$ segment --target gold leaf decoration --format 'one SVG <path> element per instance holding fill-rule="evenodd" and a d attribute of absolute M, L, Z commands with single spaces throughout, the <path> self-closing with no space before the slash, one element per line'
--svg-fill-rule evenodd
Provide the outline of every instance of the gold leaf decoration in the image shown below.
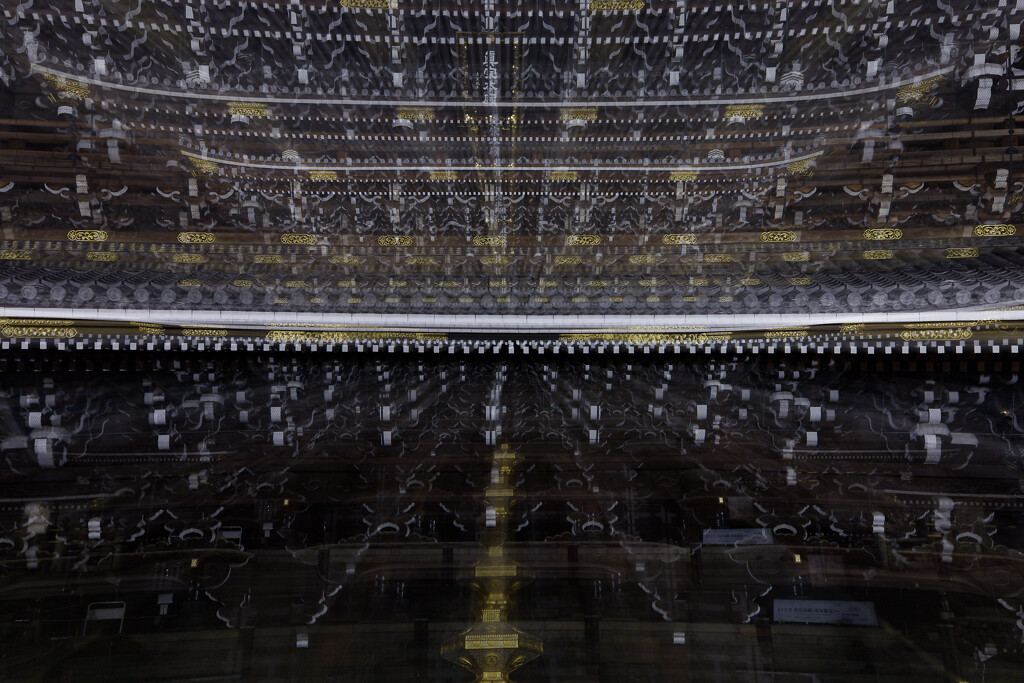
<path fill-rule="evenodd" d="M 870 260 L 887 260 L 893 258 L 893 252 L 889 250 L 880 249 L 878 250 L 871 250 L 863 251 L 862 254 L 863 258 Z"/>
<path fill-rule="evenodd" d="M 897 240 L 902 238 L 903 234 L 900 229 L 884 228 L 879 229 L 868 229 L 863 232 L 864 239 L 869 240 Z"/>
<path fill-rule="evenodd" d="M 268 110 L 266 105 L 262 103 L 238 102 L 227 102 L 228 112 L 231 115 L 244 116 L 251 118 L 262 118 L 268 116 Z"/>
<path fill-rule="evenodd" d="M 399 235 L 393 236 L 379 236 L 377 241 L 379 246 L 392 247 L 398 247 L 411 246 L 413 242 L 412 237 Z"/>
<path fill-rule="evenodd" d="M 596 235 L 573 235 L 566 238 L 566 244 L 570 246 L 595 246 L 601 244 L 601 238 Z"/>
<path fill-rule="evenodd" d="M 839 331 L 840 334 L 858 334 L 862 333 L 865 327 L 865 323 L 853 323 L 851 324 L 844 324 L 840 326 Z"/>
<path fill-rule="evenodd" d="M 179 281 L 179 286 L 186 287 L 195 287 L 201 285 L 200 281 L 196 279 L 184 279 Z"/>
<path fill-rule="evenodd" d="M 508 258 L 500 255 L 494 256 L 486 256 L 481 258 L 480 261 L 485 265 L 504 265 L 508 263 Z"/>
<path fill-rule="evenodd" d="M 669 181 L 680 182 L 694 181 L 697 177 L 697 171 L 689 170 L 682 170 L 670 172 Z"/>
<path fill-rule="evenodd" d="M 762 118 L 765 108 L 763 104 L 736 104 L 727 106 L 724 114 L 724 118 L 729 119 L 735 118 L 754 119 Z"/>
<path fill-rule="evenodd" d="M 658 285 L 658 280 L 654 279 L 646 279 L 639 282 L 640 286 L 647 287 L 654 287 Z"/>
<path fill-rule="evenodd" d="M 174 254 L 171 260 L 175 263 L 186 264 L 194 264 L 204 262 L 206 259 L 202 254 L 189 254 L 183 253 L 181 254 Z"/>
<path fill-rule="evenodd" d="M 53 337 L 66 338 L 75 337 L 78 333 L 75 327 L 70 327 L 39 325 L 5 325 L 0 330 L 0 334 L 7 337 L 20 338 L 48 338 Z"/>
<path fill-rule="evenodd" d="M 975 236 L 984 237 L 1007 236 L 1013 236 L 1016 232 L 1015 225 L 1005 224 L 1000 225 L 977 225 L 973 231 Z"/>
<path fill-rule="evenodd" d="M 472 241 L 474 246 L 495 247 L 502 247 L 507 246 L 507 238 L 504 236 L 475 236 Z"/>
<path fill-rule="evenodd" d="M 761 280 L 757 278 L 743 278 L 740 282 L 741 285 L 746 286 L 756 286 L 761 284 Z"/>
<path fill-rule="evenodd" d="M 637 265 L 649 265 L 655 263 L 655 257 L 651 255 L 631 255 L 628 260 L 630 264 Z"/>
<path fill-rule="evenodd" d="M 458 174 L 453 170 L 438 170 L 429 172 L 429 177 L 431 181 L 456 181 L 458 178 Z"/>
<path fill-rule="evenodd" d="M 91 98 L 91 89 L 86 85 L 74 80 L 51 74 L 43 74 L 41 77 L 59 92 L 61 97 L 65 99 L 83 100 Z"/>
<path fill-rule="evenodd" d="M 708 263 L 722 263 L 731 262 L 732 258 L 731 254 L 725 253 L 709 253 L 703 255 L 703 262 Z"/>
<path fill-rule="evenodd" d="M 388 286 L 392 288 L 404 288 L 408 286 L 408 281 L 390 279 L 388 282 Z"/>
<path fill-rule="evenodd" d="M 26 250 L 2 250 L 0 253 L 0 260 L 31 260 L 32 256 L 31 252 Z"/>
<path fill-rule="evenodd" d="M 810 252 L 802 251 L 798 251 L 796 252 L 786 252 L 782 254 L 784 260 L 788 262 L 802 262 L 809 261 Z"/>
<path fill-rule="evenodd" d="M 698 237 L 694 234 L 667 234 L 662 236 L 662 243 L 668 245 L 687 245 L 696 243 Z"/>
<path fill-rule="evenodd" d="M 225 337 L 229 334 L 225 328 L 220 328 L 186 327 L 181 329 L 181 336 L 194 337 Z"/>
<path fill-rule="evenodd" d="M 907 104 L 922 103 L 935 104 L 934 98 L 925 99 L 927 94 L 941 81 L 941 76 L 931 77 L 918 83 L 906 85 L 899 88 L 897 92 L 897 102 Z"/>
<path fill-rule="evenodd" d="M 957 248 L 948 248 L 946 251 L 946 258 L 971 258 L 979 256 L 979 249 L 972 247 L 961 247 Z"/>
<path fill-rule="evenodd" d="M 689 282 L 690 285 L 696 287 L 708 286 L 710 284 L 710 280 L 707 278 L 691 278 Z"/>
<path fill-rule="evenodd" d="M 67 234 L 67 239 L 71 241 L 80 242 L 105 242 L 108 238 L 108 232 L 100 230 L 70 230 Z"/>
<path fill-rule="evenodd" d="M 597 107 L 571 107 L 561 109 L 560 119 L 564 122 L 571 121 L 596 121 L 597 117 Z"/>
<path fill-rule="evenodd" d="M 793 278 L 789 281 L 794 285 L 803 286 L 812 284 L 812 279 L 805 277 L 798 277 L 797 278 Z"/>
<path fill-rule="evenodd" d="M 443 281 L 438 284 L 439 287 L 444 288 L 456 288 L 460 285 L 453 281 Z"/>
<path fill-rule="evenodd" d="M 776 243 L 792 242 L 796 240 L 796 234 L 792 231 L 767 231 L 759 233 L 761 242 Z"/>
<path fill-rule="evenodd" d="M 282 262 L 281 256 L 275 255 L 271 255 L 264 254 L 260 255 L 254 255 L 254 262 L 258 264 L 278 264 Z"/>
<path fill-rule="evenodd" d="M 549 288 L 557 286 L 557 282 L 553 281 L 554 280 L 541 279 L 538 284 L 538 287 L 543 288 Z"/>
<path fill-rule="evenodd" d="M 910 330 L 901 332 L 899 336 L 906 341 L 964 340 L 972 338 L 972 330 L 964 328 L 946 328 L 944 329 L 932 329 Z"/>
<path fill-rule="evenodd" d="M 237 287 L 250 287 L 253 285 L 252 281 L 245 279 L 236 279 L 231 282 L 231 285 Z"/>
<path fill-rule="evenodd" d="M 297 288 L 306 287 L 307 283 L 302 280 L 291 280 L 283 282 L 286 288 Z"/>
<path fill-rule="evenodd" d="M 786 167 L 789 173 L 795 176 L 809 176 L 813 174 L 812 166 L 813 161 L 808 159 L 806 160 L 802 160 L 789 163 Z"/>
<path fill-rule="evenodd" d="M 551 171 L 549 175 L 550 180 L 555 182 L 570 181 L 578 181 L 578 171 Z"/>
<path fill-rule="evenodd" d="M 209 160 L 197 158 L 192 156 L 185 156 L 192 168 L 192 175 L 197 176 L 203 175 L 204 176 L 215 174 L 219 171 L 219 165 L 215 162 Z"/>
<path fill-rule="evenodd" d="M 314 245 L 316 242 L 316 237 L 312 234 L 302 234 L 295 233 L 291 234 L 283 234 L 280 239 L 283 244 L 294 245 Z"/>
<path fill-rule="evenodd" d="M 177 234 L 177 240 L 179 243 L 192 244 L 206 244 L 215 242 L 215 234 L 208 232 L 181 232 Z"/>
<path fill-rule="evenodd" d="M 414 266 L 435 266 L 439 265 L 438 261 L 433 257 L 421 256 L 412 256 L 407 259 L 407 264 Z"/>
<path fill-rule="evenodd" d="M 309 180 L 314 181 L 334 181 L 338 180 L 338 175 L 336 171 L 332 170 L 310 170 L 308 173 Z"/>
<path fill-rule="evenodd" d="M 354 255 L 348 254 L 344 255 L 339 255 L 331 256 L 329 260 L 332 263 L 340 265 L 355 265 L 361 262 L 360 258 Z"/>
<path fill-rule="evenodd" d="M 563 255 L 555 258 L 555 265 L 580 265 L 581 261 L 580 257 L 574 256 L 569 256 Z"/>
<path fill-rule="evenodd" d="M 592 12 L 625 11 L 639 11 L 645 8 L 645 0 L 591 0 L 589 7 Z"/>
<path fill-rule="evenodd" d="M 86 255 L 87 260 L 97 262 L 112 262 L 118 260 L 119 256 L 116 252 L 88 252 Z"/>
<path fill-rule="evenodd" d="M 396 118 L 405 120 L 416 121 L 435 121 L 435 116 L 434 108 L 429 107 L 417 107 L 401 106 L 396 108 Z"/>
<path fill-rule="evenodd" d="M 807 336 L 807 329 L 781 329 L 779 330 L 765 330 L 762 336 L 766 339 L 802 339 Z"/>
<path fill-rule="evenodd" d="M 340 0 L 340 6 L 349 9 L 368 9 L 385 10 L 394 9 L 396 5 L 396 0 Z"/>
<path fill-rule="evenodd" d="M 591 287 L 604 287 L 608 286 L 608 282 L 604 280 L 594 280 L 588 282 L 586 286 Z"/>

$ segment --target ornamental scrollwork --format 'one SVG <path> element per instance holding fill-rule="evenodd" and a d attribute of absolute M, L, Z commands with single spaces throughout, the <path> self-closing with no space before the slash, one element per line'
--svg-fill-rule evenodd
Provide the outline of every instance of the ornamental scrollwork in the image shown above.
<path fill-rule="evenodd" d="M 413 242 L 411 237 L 407 236 L 392 236 L 379 236 L 377 241 L 379 246 L 392 247 L 400 247 L 411 246 Z"/>
<path fill-rule="evenodd" d="M 697 240 L 697 236 L 694 234 L 667 234 L 662 237 L 662 243 L 666 245 L 686 245 L 695 244 Z"/>
<path fill-rule="evenodd" d="M 416 121 L 434 121 L 436 116 L 433 108 L 427 107 L 412 107 L 404 106 L 396 108 L 396 118 L 403 120 Z"/>
<path fill-rule="evenodd" d="M 338 175 L 336 171 L 330 170 L 310 170 L 308 173 L 309 180 L 314 181 L 334 181 L 338 180 Z"/>
<path fill-rule="evenodd" d="M 878 250 L 871 250 L 863 251 L 862 254 L 863 258 L 870 260 L 887 260 L 893 258 L 893 252 L 889 250 L 880 249 Z"/>
<path fill-rule="evenodd" d="M 261 103 L 237 102 L 227 102 L 228 114 L 235 116 L 244 116 L 250 118 L 262 118 L 268 116 L 268 110 L 266 105 Z"/>
<path fill-rule="evenodd" d="M 669 180 L 675 182 L 684 182 L 697 180 L 697 171 L 689 171 L 674 171 L 669 173 Z"/>
<path fill-rule="evenodd" d="M 809 160 L 802 160 L 793 162 L 787 165 L 786 167 L 789 173 L 795 176 L 809 176 L 813 174 L 813 169 L 812 167 L 813 161 L 808 159 Z"/>
<path fill-rule="evenodd" d="M 208 232 L 180 232 L 177 236 L 178 243 L 191 244 L 207 244 L 215 242 L 215 234 Z"/>
<path fill-rule="evenodd" d="M 882 228 L 878 229 L 868 229 L 863 232 L 863 238 L 867 240 L 879 241 L 882 240 L 897 240 L 902 238 L 903 234 L 900 229 L 886 228 Z"/>
<path fill-rule="evenodd" d="M 108 232 L 100 230 L 70 230 L 67 234 L 67 239 L 71 241 L 82 242 L 105 242 L 108 238 Z"/>
<path fill-rule="evenodd" d="M 508 263 L 508 258 L 504 256 L 498 255 L 496 256 L 487 256 L 480 258 L 481 262 L 485 265 L 504 265 Z"/>
<path fill-rule="evenodd" d="M 596 235 L 573 235 L 566 238 L 566 244 L 569 246 L 598 246 L 601 242 L 601 238 Z"/>
<path fill-rule="evenodd" d="M 797 251 L 795 252 L 786 252 L 782 254 L 784 260 L 788 262 L 802 262 L 809 261 L 810 255 L 808 251 Z"/>
<path fill-rule="evenodd" d="M 174 254 L 171 260 L 175 263 L 186 264 L 192 264 L 204 262 L 206 260 L 204 256 L 200 254 Z"/>
<path fill-rule="evenodd" d="M 455 181 L 459 178 L 457 172 L 452 170 L 440 170 L 436 171 L 430 171 L 429 175 L 430 181 Z"/>
<path fill-rule="evenodd" d="M 7 325 L 0 328 L 0 334 L 7 337 L 18 338 L 46 338 L 50 337 L 69 338 L 78 335 L 76 328 L 72 327 L 43 326 L 37 325 Z"/>
<path fill-rule="evenodd" d="M 507 238 L 504 236 L 475 236 L 473 239 L 473 246 L 492 247 L 502 247 L 507 246 Z"/>
<path fill-rule="evenodd" d="M 283 244 L 294 245 L 314 245 L 316 242 L 316 237 L 312 234 L 291 233 L 281 235 L 281 241 Z"/>
<path fill-rule="evenodd" d="M 981 237 L 1010 236 L 1015 235 L 1016 229 L 1014 225 L 1006 224 L 1000 224 L 996 225 L 977 225 L 974 229 L 974 235 Z"/>
<path fill-rule="evenodd" d="M 971 258 L 979 256 L 979 249 L 972 247 L 961 247 L 957 248 L 948 248 L 946 251 L 946 258 Z"/>
<path fill-rule="evenodd" d="M 435 266 L 439 265 L 437 260 L 433 257 L 421 256 L 415 256 L 407 258 L 407 263 L 412 266 Z"/>
<path fill-rule="evenodd" d="M 596 121 L 597 117 L 597 107 L 573 107 L 571 108 L 565 108 L 561 110 L 560 118 L 562 122 L 573 121 L 585 121 L 589 122 Z"/>
<path fill-rule="evenodd" d="M 591 0 L 589 7 L 591 12 L 626 11 L 639 11 L 645 8 L 645 0 Z"/>
<path fill-rule="evenodd" d="M 948 329 L 937 329 L 909 330 L 900 332 L 900 337 L 905 341 L 953 341 L 970 339 L 973 334 L 972 330 L 963 328 L 955 329 L 946 328 Z"/>
<path fill-rule="evenodd" d="M 26 250 L 2 250 L 0 253 L 0 260 L 31 260 L 32 256 L 31 252 Z"/>
<path fill-rule="evenodd" d="M 119 257 L 117 253 L 111 252 L 88 252 L 86 256 L 87 260 L 97 262 L 110 262 L 118 260 Z"/>
<path fill-rule="evenodd" d="M 555 258 L 555 265 L 580 265 L 581 261 L 579 257 L 575 256 L 563 255 Z"/>
<path fill-rule="evenodd" d="M 725 253 L 709 253 L 703 255 L 703 262 L 708 263 L 722 263 L 731 262 L 732 258 L 731 254 Z"/>
<path fill-rule="evenodd" d="M 361 262 L 361 259 L 351 254 L 345 255 L 336 255 L 329 258 L 330 262 L 339 265 L 356 265 Z"/>
<path fill-rule="evenodd" d="M 768 243 L 777 243 L 792 242 L 796 240 L 796 234 L 792 231 L 766 231 L 760 233 L 760 241 Z"/>
<path fill-rule="evenodd" d="M 82 100 L 91 98 L 91 89 L 86 85 L 74 80 L 50 74 L 43 74 L 43 79 L 56 89 L 58 90 L 62 98 L 67 99 Z"/>
<path fill-rule="evenodd" d="M 258 264 L 280 264 L 282 261 L 281 257 L 277 255 L 254 255 L 254 262 Z"/>
<path fill-rule="evenodd" d="M 655 263 L 655 257 L 651 255 L 631 255 L 629 258 L 629 263 L 635 265 L 649 265 Z"/>
<path fill-rule="evenodd" d="M 555 182 L 578 181 L 578 171 L 551 171 L 549 175 L 550 180 Z"/>
<path fill-rule="evenodd" d="M 764 114 L 765 106 L 762 104 L 737 104 L 727 106 L 724 114 L 724 118 L 729 119 L 739 118 L 746 119 L 756 119 L 761 118 Z"/>
<path fill-rule="evenodd" d="M 219 328 L 204 328 L 186 327 L 181 330 L 181 336 L 196 337 L 226 337 L 228 333 L 227 329 Z"/>

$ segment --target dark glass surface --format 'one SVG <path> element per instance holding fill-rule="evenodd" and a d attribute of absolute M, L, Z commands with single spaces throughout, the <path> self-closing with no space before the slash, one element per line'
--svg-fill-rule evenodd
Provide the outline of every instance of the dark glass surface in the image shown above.
<path fill-rule="evenodd" d="M 1019 362 L 1007 356 L 849 354 L 627 353 L 565 355 L 10 351 L 1 357 L 4 472 L 0 478 L 0 673 L 10 681 L 474 680 L 460 659 L 491 680 L 554 681 L 1012 681 L 1020 678 L 1024 580 Z"/>

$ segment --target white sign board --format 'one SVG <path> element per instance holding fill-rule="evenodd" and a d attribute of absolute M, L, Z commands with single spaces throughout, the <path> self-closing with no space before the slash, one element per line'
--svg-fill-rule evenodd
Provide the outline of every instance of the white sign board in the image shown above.
<path fill-rule="evenodd" d="M 873 603 L 857 601 L 807 600 L 775 599 L 773 621 L 780 622 L 815 623 L 820 624 L 841 624 L 871 626 L 877 626 L 878 622 Z"/>

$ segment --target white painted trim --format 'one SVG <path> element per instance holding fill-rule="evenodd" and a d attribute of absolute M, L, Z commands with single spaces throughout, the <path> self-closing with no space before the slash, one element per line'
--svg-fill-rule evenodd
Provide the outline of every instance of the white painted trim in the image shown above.
<path fill-rule="evenodd" d="M 695 315 L 537 315 L 395 314 L 178 310 L 0 307 L 0 316 L 12 318 L 63 319 L 98 322 L 137 322 L 161 325 L 203 326 L 245 329 L 269 329 L 285 326 L 299 328 L 329 326 L 339 328 L 453 333 L 538 334 L 637 330 L 656 332 L 683 332 L 783 328 L 804 328 L 813 326 L 862 323 L 900 325 L 910 323 L 961 322 L 992 319 L 1009 320 L 1024 320 L 1024 310 L 947 310 L 915 312 L 785 314 Z"/>

